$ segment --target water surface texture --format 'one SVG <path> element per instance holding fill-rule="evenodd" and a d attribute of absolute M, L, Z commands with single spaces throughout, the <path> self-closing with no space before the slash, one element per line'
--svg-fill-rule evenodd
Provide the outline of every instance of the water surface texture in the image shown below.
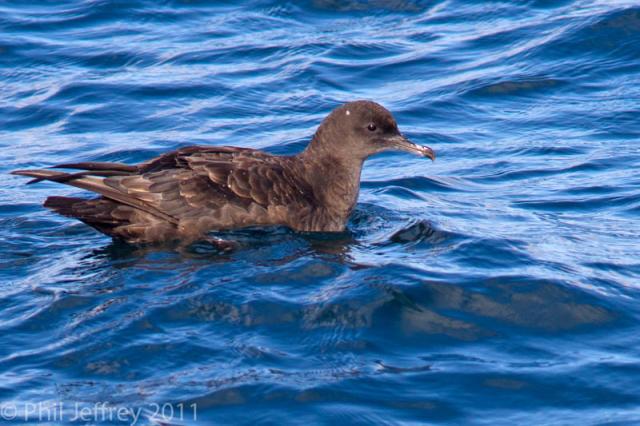
<path fill-rule="evenodd" d="M 365 1 L 249 2 L 120 0 L 31 1 L 7 0 L 0 3 L 0 402 L 6 418 L 8 403 L 31 422 L 41 420 L 27 404 L 64 405 L 63 422 L 70 423 L 74 404 L 90 408 L 97 404 L 143 410 L 136 424 L 162 424 L 154 404 L 186 407 L 182 421 L 165 410 L 165 424 L 418 424 L 618 424 L 640 423 L 640 4 L 620 1 Z M 403 131 L 417 142 L 430 145 L 439 153 L 435 163 L 402 153 L 383 154 L 366 162 L 359 204 L 344 234 L 311 236 L 275 229 L 231 233 L 241 247 L 224 256 L 201 244 L 184 250 L 127 247 L 40 206 L 47 195 L 88 195 L 80 190 L 52 183 L 24 186 L 26 179 L 8 174 L 11 170 L 87 160 L 135 163 L 190 144 L 238 145 L 286 155 L 302 150 L 322 118 L 341 102 L 364 98 L 378 101 L 394 112 Z M 187 410 L 196 405 L 197 419 Z"/>

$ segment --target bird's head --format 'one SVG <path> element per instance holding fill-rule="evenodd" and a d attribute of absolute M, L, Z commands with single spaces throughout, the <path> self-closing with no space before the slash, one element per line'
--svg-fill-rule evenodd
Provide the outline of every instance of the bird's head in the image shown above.
<path fill-rule="evenodd" d="M 435 160 L 435 153 L 431 148 L 415 144 L 402 135 L 392 114 L 382 106 L 372 101 L 353 101 L 345 104 L 333 110 L 322 123 L 315 134 L 313 144 L 320 145 L 316 147 L 344 158 L 363 160 L 372 155 L 380 152 L 393 150 L 398 151 L 405 151 Z"/>

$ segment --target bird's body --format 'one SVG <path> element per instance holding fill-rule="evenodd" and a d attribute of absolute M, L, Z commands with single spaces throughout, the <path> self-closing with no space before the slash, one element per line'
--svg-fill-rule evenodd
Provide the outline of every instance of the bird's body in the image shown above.
<path fill-rule="evenodd" d="M 307 164 L 298 156 L 273 156 L 257 150 L 232 147 L 191 146 L 168 153 L 143 164 L 126 169 L 119 164 L 101 163 L 66 164 L 62 167 L 88 169 L 89 175 L 83 176 L 45 170 L 31 173 L 30 176 L 62 182 L 101 194 L 100 198 L 89 200 L 60 197 L 51 197 L 45 202 L 46 206 L 66 216 L 74 217 L 109 235 L 131 242 L 155 242 L 178 238 L 182 240 L 194 240 L 211 230 L 225 230 L 250 226 L 283 225 L 298 231 L 341 231 L 354 203 L 334 207 L 319 202 L 320 191 L 312 186 L 307 176 Z M 337 180 L 334 191 L 357 193 L 357 188 L 346 188 L 346 180 Z M 118 175 L 100 178 L 89 176 L 102 172 Z"/>
<path fill-rule="evenodd" d="M 297 231 L 328 232 L 342 231 L 357 200 L 363 162 L 370 154 L 391 148 L 380 145 L 388 139 L 398 149 L 410 150 L 433 158 L 433 153 L 429 148 L 413 145 L 401 136 L 390 113 L 374 102 L 360 101 L 347 104 L 333 111 L 320 127 L 306 150 L 294 156 L 276 156 L 254 149 L 231 147 L 193 146 L 176 150 L 138 165 L 91 162 L 59 165 L 55 168 L 80 169 L 76 174 L 49 170 L 22 170 L 13 173 L 33 177 L 34 181 L 47 180 L 63 183 L 98 193 L 100 198 L 91 199 L 49 196 L 44 205 L 63 215 L 75 218 L 114 238 L 133 243 L 153 243 L 174 240 L 193 241 L 203 237 L 207 232 L 255 226 L 282 225 Z M 376 132 L 382 135 L 369 145 L 360 142 Z M 362 123 L 369 128 L 360 129 Z"/>

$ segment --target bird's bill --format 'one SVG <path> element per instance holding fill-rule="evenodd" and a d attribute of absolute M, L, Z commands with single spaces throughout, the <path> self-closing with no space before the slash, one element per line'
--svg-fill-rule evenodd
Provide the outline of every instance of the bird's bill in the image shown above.
<path fill-rule="evenodd" d="M 402 135 L 397 135 L 386 139 L 392 148 L 395 149 L 419 155 L 423 157 L 427 157 L 434 161 L 436 157 L 434 150 L 427 146 L 422 146 L 414 143 Z"/>

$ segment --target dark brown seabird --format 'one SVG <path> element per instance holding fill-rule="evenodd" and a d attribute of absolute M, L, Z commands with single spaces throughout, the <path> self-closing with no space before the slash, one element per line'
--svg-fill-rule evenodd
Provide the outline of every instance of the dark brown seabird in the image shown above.
<path fill-rule="evenodd" d="M 323 121 L 305 150 L 297 155 L 277 156 L 253 149 L 236 147 L 192 146 L 178 149 L 137 165 L 97 162 L 62 164 L 52 168 L 79 169 L 83 171 L 72 173 L 49 170 L 19 170 L 12 173 L 34 178 L 30 183 L 46 180 L 62 183 L 98 193 L 100 197 L 93 199 L 50 196 L 43 205 L 62 215 L 75 218 L 116 239 L 132 243 L 154 243 L 177 240 L 184 242 L 208 239 L 223 248 L 231 247 L 232 243 L 207 238 L 205 233 L 253 226 L 281 225 L 303 232 L 343 232 L 348 218 L 357 201 L 363 162 L 371 155 L 388 150 L 406 151 L 435 160 L 435 154 L 431 148 L 414 144 L 401 134 L 391 113 L 379 104 L 369 101 L 355 101 L 336 108 Z"/>

